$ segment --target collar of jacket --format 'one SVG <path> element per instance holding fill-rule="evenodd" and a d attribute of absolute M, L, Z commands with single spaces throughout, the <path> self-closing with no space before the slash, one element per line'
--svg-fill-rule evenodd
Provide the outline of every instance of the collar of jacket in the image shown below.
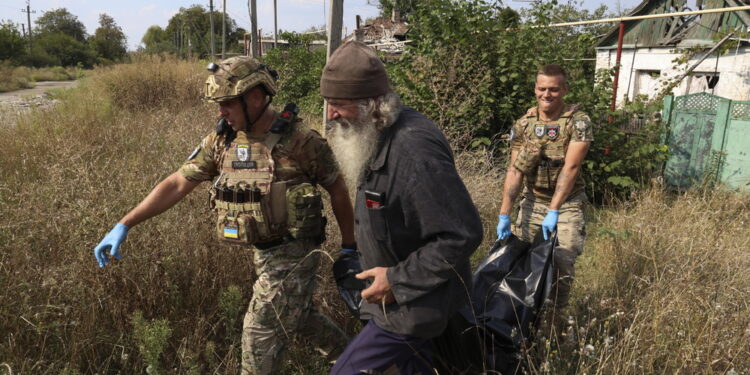
<path fill-rule="evenodd" d="M 377 156 L 370 162 L 369 169 L 372 171 L 376 171 L 382 169 L 386 164 L 391 146 L 394 130 L 399 124 L 404 113 L 403 109 L 402 111 L 397 119 L 392 125 L 384 129 L 380 135 L 378 141 Z"/>

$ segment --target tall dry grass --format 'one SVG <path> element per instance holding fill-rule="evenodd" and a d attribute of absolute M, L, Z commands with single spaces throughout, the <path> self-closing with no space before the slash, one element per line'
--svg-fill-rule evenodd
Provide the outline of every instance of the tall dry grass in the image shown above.
<path fill-rule="evenodd" d="M 217 243 L 213 236 L 213 216 L 207 206 L 207 186 L 201 186 L 173 209 L 132 229 L 122 250 L 125 258 L 99 270 L 91 252 L 102 236 L 160 180 L 175 171 L 201 138 L 213 129 L 215 107 L 199 101 L 203 72 L 200 64 L 157 58 L 98 70 L 53 110 L 37 110 L 25 115 L 14 128 L 0 127 L 0 329 L 0 374 L 144 373 L 193 374 L 235 374 L 238 368 L 241 323 L 254 279 L 250 250 Z M 750 202 L 746 196 L 724 192 L 671 195 L 655 188 L 618 207 L 592 211 L 586 250 L 579 261 L 571 319 L 572 344 L 560 347 L 550 346 L 541 359 L 529 359 L 530 373 L 611 374 L 685 373 L 738 374 L 750 372 L 750 308 L 750 285 L 747 228 Z M 480 258 L 494 238 L 502 175 L 500 165 L 484 152 L 457 153 L 457 164 L 485 223 L 485 242 L 474 256 Z M 330 259 L 324 256 L 315 300 L 318 307 L 352 333 L 359 327 L 340 301 L 330 276 Z M 297 339 L 287 356 L 289 374 L 325 374 L 325 360 L 302 339 Z M 329 225 L 329 241 L 322 250 L 332 253 L 340 241 L 334 225 Z"/>

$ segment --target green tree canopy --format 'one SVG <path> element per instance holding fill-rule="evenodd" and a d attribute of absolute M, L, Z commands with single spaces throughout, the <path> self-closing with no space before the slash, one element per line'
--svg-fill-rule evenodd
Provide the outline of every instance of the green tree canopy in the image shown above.
<path fill-rule="evenodd" d="M 60 8 L 46 12 L 36 20 L 36 27 L 35 34 L 46 34 L 59 33 L 67 35 L 80 42 L 85 42 L 87 38 L 85 27 L 78 19 L 78 17 L 72 14 L 65 8 Z"/>
<path fill-rule="evenodd" d="M 92 67 L 96 59 L 94 52 L 90 49 L 86 43 L 77 40 L 67 34 L 59 33 L 44 33 L 35 38 L 35 49 L 37 45 L 43 51 L 54 59 L 56 65 L 69 66 L 82 65 L 86 67 Z"/>
<path fill-rule="evenodd" d="M 25 55 L 26 45 L 21 34 L 15 24 L 10 21 L 0 22 L 0 60 L 7 60 L 18 61 L 21 57 Z"/>
<path fill-rule="evenodd" d="M 194 5 L 188 8 L 183 8 L 169 20 L 168 24 L 164 31 L 164 35 L 160 35 L 155 29 L 149 37 L 149 41 L 157 40 L 157 45 L 169 40 L 177 51 L 181 52 L 182 56 L 186 56 L 189 50 L 195 56 L 208 56 L 210 52 L 210 12 L 200 5 Z M 226 21 L 227 36 L 226 40 L 227 52 L 235 52 L 241 50 L 238 42 L 243 36 L 244 30 L 237 27 L 236 23 L 231 17 L 227 16 Z M 221 12 L 214 11 L 213 14 L 215 26 L 214 31 L 216 47 L 216 52 L 220 51 L 221 35 Z M 152 46 L 145 42 L 147 51 Z"/>
<path fill-rule="evenodd" d="M 112 61 L 119 61 L 125 58 L 127 52 L 126 37 L 121 28 L 116 24 L 114 19 L 105 13 L 99 15 L 99 26 L 96 30 L 94 35 L 89 39 L 89 43 L 98 56 L 98 57 Z"/>
<path fill-rule="evenodd" d="M 149 27 L 141 40 L 143 51 L 150 54 L 169 52 L 173 54 L 177 52 L 176 44 L 174 43 L 176 39 L 171 38 L 164 29 L 157 25 Z"/>

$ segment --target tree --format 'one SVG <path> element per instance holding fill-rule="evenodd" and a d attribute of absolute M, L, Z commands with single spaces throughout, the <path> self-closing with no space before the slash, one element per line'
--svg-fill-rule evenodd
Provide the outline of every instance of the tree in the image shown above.
<path fill-rule="evenodd" d="M 180 11 L 170 19 L 165 30 L 166 38 L 172 42 L 176 50 L 182 52 L 182 56 L 186 56 L 189 48 L 193 55 L 206 56 L 210 54 L 210 13 L 206 9 L 199 5 L 194 5 L 188 8 L 180 8 Z M 227 34 L 227 50 L 230 52 L 237 52 L 241 48 L 237 42 L 243 37 L 244 31 L 237 27 L 236 23 L 231 17 L 227 16 L 226 22 Z M 215 40 L 221 40 L 221 27 L 215 27 Z M 222 16 L 221 12 L 214 11 L 214 19 L 220 20 Z"/>
<path fill-rule="evenodd" d="M 37 45 L 47 54 L 53 58 L 56 63 L 53 65 L 74 66 L 81 64 L 86 67 L 92 67 L 96 60 L 96 57 L 93 51 L 83 42 L 77 40 L 69 35 L 61 33 L 44 33 L 35 38 L 35 45 Z"/>
<path fill-rule="evenodd" d="M 88 40 L 91 47 L 96 53 L 98 57 L 112 61 L 119 61 L 125 58 L 127 52 L 126 41 L 126 37 L 121 28 L 115 22 L 113 18 L 105 13 L 99 15 L 99 28 L 97 28 L 94 35 Z"/>
<path fill-rule="evenodd" d="M 12 60 L 17 62 L 25 55 L 26 49 L 26 45 L 16 25 L 9 21 L 0 22 L 0 60 Z"/>
<path fill-rule="evenodd" d="M 166 53 L 164 52 L 177 53 L 177 47 L 174 42 L 176 38 L 173 39 L 169 37 L 166 31 L 157 25 L 149 27 L 141 40 L 143 47 L 143 52 L 151 54 Z"/>
<path fill-rule="evenodd" d="M 68 12 L 68 11 L 65 7 L 46 12 L 36 20 L 36 34 L 38 35 L 42 34 L 61 33 L 67 35 L 80 42 L 85 42 L 87 38 L 87 34 L 84 25 L 80 22 L 76 16 Z"/>

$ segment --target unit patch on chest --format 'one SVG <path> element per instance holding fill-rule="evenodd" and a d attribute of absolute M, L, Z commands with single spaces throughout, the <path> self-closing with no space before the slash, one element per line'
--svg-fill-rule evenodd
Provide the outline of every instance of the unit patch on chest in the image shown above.
<path fill-rule="evenodd" d="M 245 162 L 249 160 L 250 154 L 250 150 L 249 145 L 245 144 L 239 144 L 236 149 L 237 157 L 239 161 Z"/>
<path fill-rule="evenodd" d="M 559 133 L 559 125 L 555 124 L 557 125 L 547 125 L 545 126 L 547 138 L 551 140 L 555 140 L 558 137 Z"/>
<path fill-rule="evenodd" d="M 545 130 L 545 125 L 541 124 L 535 126 L 535 136 L 536 134 L 537 138 L 541 138 L 544 136 Z"/>

